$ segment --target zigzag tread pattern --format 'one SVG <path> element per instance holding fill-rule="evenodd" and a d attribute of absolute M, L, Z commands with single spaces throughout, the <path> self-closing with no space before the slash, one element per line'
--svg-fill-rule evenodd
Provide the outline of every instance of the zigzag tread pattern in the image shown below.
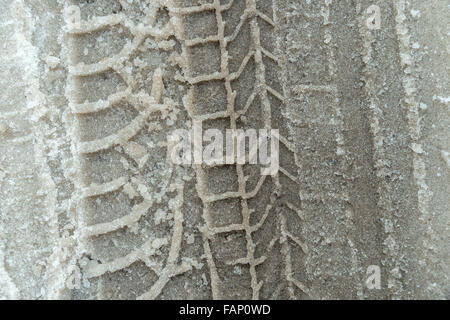
<path fill-rule="evenodd" d="M 288 219 L 301 221 L 302 213 L 297 203 L 287 200 L 283 195 L 288 189 L 282 186 L 281 180 L 289 179 L 291 192 L 296 182 L 296 168 L 291 172 L 286 168 L 281 167 L 279 173 L 273 176 L 259 176 L 250 170 L 248 166 L 236 164 L 212 167 L 197 165 L 197 192 L 203 203 L 203 214 L 204 226 L 201 228 L 211 284 L 213 299 L 235 298 L 242 299 L 254 299 L 287 297 L 293 299 L 309 294 L 309 287 L 293 276 L 293 263 L 291 257 L 291 247 L 297 247 L 297 256 L 307 253 L 308 249 L 302 238 L 288 230 Z M 228 129 L 278 129 L 271 120 L 273 116 L 280 117 L 285 97 L 280 86 L 274 87 L 266 74 L 269 62 L 272 71 L 279 72 L 281 63 L 275 52 L 267 48 L 266 36 L 273 36 L 276 23 L 273 16 L 272 2 L 268 7 L 266 1 L 223 1 L 215 0 L 202 5 L 182 6 L 171 10 L 183 23 L 184 81 L 189 85 L 189 92 L 183 102 L 192 119 L 201 122 L 204 127 Z M 280 157 L 296 160 L 295 147 L 282 133 L 279 139 L 283 152 Z M 199 30 L 195 28 L 196 19 L 209 22 L 214 33 L 198 35 Z M 219 174 L 226 174 L 231 186 L 222 190 L 213 190 Z M 223 93 L 218 101 L 209 101 L 209 106 L 202 102 L 206 100 L 202 95 L 213 91 Z M 247 96 L 241 79 L 253 76 L 254 84 Z M 230 287 L 233 283 L 239 283 L 239 287 Z M 263 9 L 270 8 L 269 12 L 262 12 L 261 5 Z M 278 287 L 273 291 L 268 285 Z M 199 60 L 207 65 L 199 65 Z M 209 61 L 202 58 L 210 56 Z"/>

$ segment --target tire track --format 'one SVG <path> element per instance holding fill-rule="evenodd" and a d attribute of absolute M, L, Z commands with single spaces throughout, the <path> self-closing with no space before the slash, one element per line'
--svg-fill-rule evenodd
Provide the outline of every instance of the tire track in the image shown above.
<path fill-rule="evenodd" d="M 186 15 L 204 13 L 203 19 L 207 19 L 208 11 L 213 13 L 218 33 L 202 37 L 195 36 L 196 29 L 187 22 L 184 28 L 185 79 L 191 88 L 185 100 L 185 106 L 194 121 L 221 123 L 217 120 L 230 121 L 222 128 L 237 129 L 242 127 L 241 120 L 246 119 L 251 110 L 256 107 L 255 100 L 260 101 L 262 108 L 253 128 L 274 129 L 271 119 L 274 112 L 272 98 L 278 99 L 277 104 L 282 104 L 284 100 L 283 94 L 269 85 L 266 79 L 266 58 L 278 65 L 279 61 L 275 54 L 263 47 L 261 23 L 270 26 L 272 34 L 275 21 L 258 8 L 266 2 L 250 0 L 243 3 L 232 1 L 222 4 L 218 1 L 198 6 L 175 8 L 173 13 L 187 20 Z M 294 244 L 306 251 L 307 249 L 302 240 L 286 230 L 286 219 L 271 217 L 280 205 L 277 199 L 281 186 L 278 176 L 256 178 L 254 186 L 248 191 L 248 179 L 255 177 L 246 175 L 246 166 L 236 164 L 235 169 L 237 191 L 228 191 L 221 194 L 214 194 L 209 188 L 211 177 L 207 177 L 210 168 L 205 169 L 202 165 L 197 165 L 197 191 L 203 202 L 203 217 L 205 225 L 202 229 L 204 248 L 210 271 L 213 298 L 220 299 L 233 297 L 257 299 L 262 297 L 261 290 L 265 281 L 258 277 L 258 268 L 263 268 L 265 260 L 271 255 L 277 242 L 283 247 L 284 265 L 284 273 L 274 277 L 284 277 L 292 297 L 294 297 L 292 285 L 305 292 L 308 288 L 299 281 L 293 279 L 289 247 Z M 224 100 L 217 105 L 223 110 L 204 114 L 198 107 L 200 86 L 208 82 L 212 85 L 219 79 L 225 88 Z M 195 65 L 193 47 L 206 46 L 212 43 L 217 43 L 220 69 L 207 74 L 195 75 Z M 220 207 L 214 207 L 215 203 L 222 202 L 237 199 L 237 205 L 241 208 L 236 215 L 241 222 L 220 227 L 215 226 L 218 222 L 211 216 Z M 230 246 L 237 245 L 243 248 L 234 250 L 239 253 L 242 249 L 243 256 L 234 256 L 235 252 L 229 252 L 233 259 L 228 259 L 211 245 L 221 241 L 230 242 Z M 239 80 L 248 75 L 249 70 L 254 70 L 255 84 L 246 98 L 241 98 L 242 92 L 239 87 Z M 255 242 L 254 238 L 256 233 L 260 232 L 270 219 L 275 221 L 274 237 L 263 236 L 262 241 Z M 238 51 L 234 54 L 231 47 L 242 37 L 249 36 L 249 49 L 245 52 Z M 248 283 L 233 292 L 227 292 L 235 273 L 237 278 L 242 274 L 241 283 Z M 289 152 L 293 152 L 291 143 L 281 136 L 279 141 Z M 292 210 L 296 215 L 301 212 L 291 203 L 287 203 L 284 210 Z M 295 179 L 283 168 L 279 168 L 286 176 Z M 234 211 L 223 211 L 223 215 L 235 215 Z M 262 200 L 263 204 L 253 209 L 257 200 Z M 261 245 L 265 248 L 262 253 L 257 254 Z M 244 122 L 244 128 L 252 127 Z M 267 276 L 266 269 L 261 274 Z M 233 17 L 234 21 L 224 18 Z M 231 70 L 233 66 L 236 71 Z"/>
<path fill-rule="evenodd" d="M 170 20 L 162 26 L 157 17 L 165 9 L 159 2 L 147 7 L 144 3 L 131 6 L 121 2 L 121 11 L 103 16 L 95 16 L 79 22 L 67 30 L 67 46 L 74 62 L 79 51 L 89 52 L 76 44 L 79 36 L 89 34 L 93 37 L 102 30 L 117 26 L 127 30 L 133 36 L 116 55 L 101 59 L 97 62 L 89 64 L 82 62 L 69 66 L 69 83 L 67 95 L 76 123 L 73 129 L 78 174 L 77 187 L 79 196 L 77 237 L 79 241 L 78 254 L 84 277 L 84 283 L 92 283 L 85 292 L 74 292 L 75 296 L 102 298 L 130 298 L 153 299 L 157 298 L 171 278 L 186 272 L 193 268 L 189 263 L 179 262 L 184 220 L 182 211 L 184 183 L 181 178 L 182 170 L 160 167 L 166 165 L 166 159 L 157 157 L 165 148 L 155 154 L 151 153 L 145 144 L 163 128 L 162 120 L 169 117 L 174 119 L 175 102 L 165 96 L 165 76 L 167 66 L 154 67 L 149 74 L 151 85 L 147 90 L 142 88 L 143 75 L 150 67 L 142 60 L 149 58 L 144 53 L 150 50 L 149 54 L 157 58 L 162 55 L 169 55 L 175 43 L 169 38 L 174 37 L 174 26 Z M 80 135 L 91 118 L 100 123 L 102 116 L 118 106 L 133 108 L 138 114 L 131 122 L 117 131 L 104 137 L 86 141 Z M 82 97 L 89 97 L 91 93 L 87 79 L 100 76 L 105 80 L 112 79 L 107 74 L 113 72 L 120 77 L 119 84 L 125 84 L 125 88 L 96 101 L 89 101 Z M 149 213 L 160 206 L 168 211 L 162 226 Z M 144 19 L 148 24 L 134 22 L 131 11 L 135 6 L 145 14 Z M 144 274 L 143 279 L 129 280 L 118 280 L 131 268 L 133 276 Z M 159 166 L 162 171 L 153 173 L 146 170 L 149 165 Z M 146 48 L 153 40 L 158 49 Z M 105 213 L 112 209 L 112 217 L 104 219 Z M 170 174 L 174 177 L 167 183 L 163 178 Z M 103 90 L 108 91 L 111 85 L 105 82 Z M 155 180 L 154 174 L 163 175 Z M 129 210 L 127 204 L 133 204 Z"/>

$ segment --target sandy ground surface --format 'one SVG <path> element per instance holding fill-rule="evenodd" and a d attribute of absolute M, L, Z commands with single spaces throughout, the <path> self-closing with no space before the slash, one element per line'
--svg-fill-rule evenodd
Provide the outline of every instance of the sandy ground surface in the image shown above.
<path fill-rule="evenodd" d="M 101 0 L 0 0 L 0 95 L 0 299 L 450 299 L 449 198 L 450 187 L 449 46 L 450 1 L 444 0 Z M 274 176 L 261 176 L 261 164 L 209 165 L 178 165 L 171 162 L 168 135 L 176 129 L 189 129 L 199 121 L 205 129 L 279 129 L 279 172 Z M 367 24 L 367 8 L 376 4 L 380 10 L 379 29 Z"/>

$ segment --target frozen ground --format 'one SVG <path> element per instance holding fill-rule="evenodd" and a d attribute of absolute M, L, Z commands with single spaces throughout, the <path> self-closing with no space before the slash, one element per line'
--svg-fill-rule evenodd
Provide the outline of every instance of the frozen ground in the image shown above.
<path fill-rule="evenodd" d="M 450 295 L 449 203 L 450 181 L 449 52 L 450 2 L 446 0 L 62 0 L 0 0 L 0 181 L 0 299 L 356 299 L 448 299 Z M 190 129 L 194 121 L 201 121 L 204 129 L 280 129 L 280 170 L 276 176 L 260 176 L 260 165 L 174 165 L 169 158 L 168 134 L 177 129 Z M 370 289 L 366 284 L 368 266 L 380 267 L 380 288 Z M 380 6 L 380 29 L 368 28 L 366 8 Z"/>

